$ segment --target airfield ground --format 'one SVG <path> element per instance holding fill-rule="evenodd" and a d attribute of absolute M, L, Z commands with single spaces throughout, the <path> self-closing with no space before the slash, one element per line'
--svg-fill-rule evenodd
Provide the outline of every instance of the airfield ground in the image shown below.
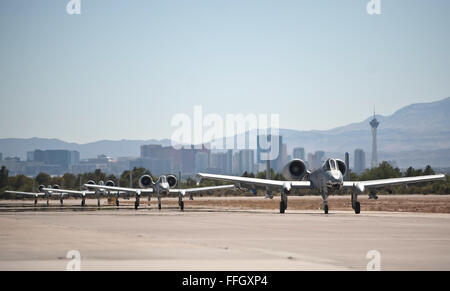
<path fill-rule="evenodd" d="M 154 198 L 150 208 L 142 202 L 142 208 L 136 211 L 132 207 L 133 199 L 121 201 L 120 210 L 103 200 L 101 210 L 97 209 L 95 200 L 88 200 L 86 209 L 79 208 L 80 200 L 65 200 L 62 208 L 56 199 L 46 208 L 41 200 L 35 208 L 32 201 L 0 201 L 0 270 L 65 270 L 69 261 L 66 257 L 68 251 L 76 250 L 81 253 L 81 270 L 365 270 L 369 259 L 365 258 L 369 251 L 376 250 L 381 254 L 381 270 L 450 270 L 450 197 L 446 196 L 382 196 L 376 201 L 361 197 L 362 213 L 356 216 L 351 210 L 348 197 L 331 197 L 329 215 L 322 214 L 320 196 L 289 197 L 289 207 L 285 215 L 278 214 L 279 197 L 269 201 L 261 197 L 241 198 L 197 198 L 193 201 L 185 200 L 185 212 L 180 212 L 176 206 L 176 198 L 163 198 L 163 210 L 156 210 Z"/>

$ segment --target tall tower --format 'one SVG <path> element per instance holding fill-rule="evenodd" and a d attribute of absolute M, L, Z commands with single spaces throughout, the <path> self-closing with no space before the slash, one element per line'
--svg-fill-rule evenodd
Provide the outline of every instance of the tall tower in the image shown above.
<path fill-rule="evenodd" d="M 378 166 L 377 155 L 377 142 L 376 140 L 377 128 L 379 124 L 378 120 L 376 118 L 375 113 L 375 109 L 373 118 L 370 123 L 371 128 L 372 132 L 372 151 L 371 168 L 376 167 Z"/>

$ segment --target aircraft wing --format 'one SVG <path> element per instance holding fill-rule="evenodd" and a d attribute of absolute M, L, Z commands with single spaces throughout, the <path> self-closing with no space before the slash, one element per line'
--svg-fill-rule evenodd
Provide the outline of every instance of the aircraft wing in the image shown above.
<path fill-rule="evenodd" d="M 183 196 L 188 193 L 194 193 L 208 191 L 214 190 L 229 189 L 234 189 L 235 187 L 235 185 L 225 185 L 221 186 L 217 186 L 201 187 L 196 188 L 178 189 L 170 189 L 169 192 L 172 193 L 181 193 Z"/>
<path fill-rule="evenodd" d="M 5 192 L 5 193 L 18 194 L 22 195 L 37 196 L 45 196 L 45 194 L 43 193 L 33 193 L 29 192 L 13 191 L 8 190 L 6 191 Z"/>
<path fill-rule="evenodd" d="M 146 189 L 136 188 L 119 187 L 115 186 L 94 185 L 89 184 L 87 184 L 83 185 L 89 188 L 93 188 L 101 190 L 121 191 L 125 192 L 142 193 L 153 193 L 153 189 L 151 188 Z"/>
<path fill-rule="evenodd" d="M 290 188 L 301 189 L 307 189 L 311 187 L 310 181 L 285 181 L 271 180 L 256 178 L 252 178 L 235 176 L 221 175 L 211 174 L 199 173 L 198 176 L 202 178 L 206 178 L 215 180 L 219 180 L 228 182 L 237 183 L 247 184 L 259 186 L 274 187 L 283 188 L 290 185 Z"/>
<path fill-rule="evenodd" d="M 399 178 L 381 179 L 377 180 L 359 181 L 344 181 L 344 187 L 353 187 L 354 184 L 360 186 L 371 188 L 381 187 L 385 186 L 394 185 L 402 185 L 406 184 L 423 182 L 439 180 L 445 179 L 445 174 L 438 174 L 436 175 L 429 175 L 413 177 L 405 177 Z"/>
<path fill-rule="evenodd" d="M 47 188 L 43 188 L 44 191 L 48 191 L 51 195 L 54 192 L 60 193 L 73 195 L 76 196 L 83 196 L 83 194 L 88 195 L 93 195 L 96 193 L 93 191 L 81 191 L 73 190 L 59 189 Z"/>

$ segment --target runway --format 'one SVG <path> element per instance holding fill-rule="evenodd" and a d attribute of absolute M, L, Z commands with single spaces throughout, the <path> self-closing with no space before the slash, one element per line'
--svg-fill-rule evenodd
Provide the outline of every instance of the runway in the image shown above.
<path fill-rule="evenodd" d="M 334 211 L 327 216 L 318 210 L 291 210 L 282 215 L 272 210 L 255 210 L 222 208 L 192 207 L 181 212 L 172 206 L 161 210 L 144 208 L 136 210 L 129 208 L 116 209 L 112 207 L 100 210 L 93 208 L 78 210 L 74 207 L 51 207 L 46 210 L 34 210 L 30 207 L 3 205 L 0 215 L 0 270 L 65 270 L 69 261 L 66 257 L 68 251 L 73 250 L 79 251 L 81 256 L 81 270 L 366 270 L 368 251 L 375 250 L 381 254 L 380 270 L 450 270 L 450 214 L 373 212 L 367 212 L 357 215 L 350 211 Z"/>

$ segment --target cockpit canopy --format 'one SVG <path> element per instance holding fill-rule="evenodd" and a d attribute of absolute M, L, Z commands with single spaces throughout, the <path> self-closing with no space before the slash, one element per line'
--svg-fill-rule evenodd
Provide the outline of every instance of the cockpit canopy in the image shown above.
<path fill-rule="evenodd" d="M 323 166 L 324 169 L 328 171 L 333 170 L 339 170 L 338 164 L 337 163 L 335 159 L 330 158 L 326 160 Z"/>
<path fill-rule="evenodd" d="M 166 176 L 162 175 L 161 177 L 160 175 L 159 182 L 162 183 L 167 183 L 167 179 Z"/>
<path fill-rule="evenodd" d="M 347 167 L 344 161 L 343 161 L 339 159 L 328 158 L 323 165 L 323 169 L 327 171 L 334 170 L 339 170 L 343 176 L 344 175 L 345 175 L 347 171 Z"/>

